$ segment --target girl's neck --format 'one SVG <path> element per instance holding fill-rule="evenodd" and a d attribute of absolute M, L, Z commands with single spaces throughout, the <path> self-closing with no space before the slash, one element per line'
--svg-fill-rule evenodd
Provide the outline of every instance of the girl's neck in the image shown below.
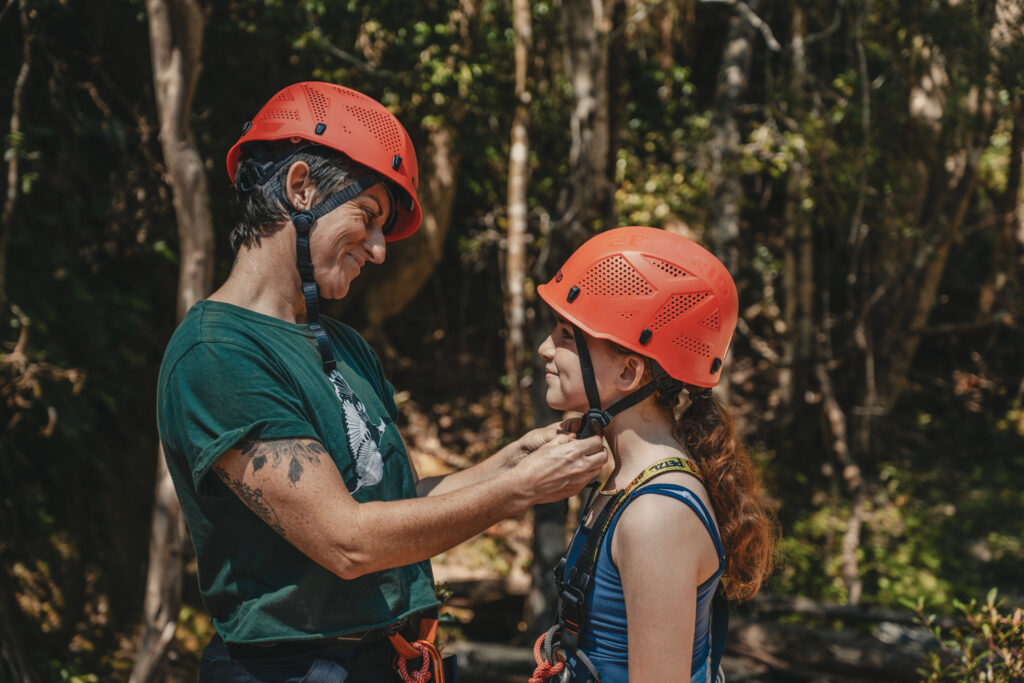
<path fill-rule="evenodd" d="M 673 436 L 673 425 L 670 415 L 655 403 L 653 396 L 616 416 L 603 433 L 612 453 L 614 468 L 604 489 L 615 489 L 625 487 L 648 466 L 666 458 L 681 455 L 688 457 L 685 447 Z"/>

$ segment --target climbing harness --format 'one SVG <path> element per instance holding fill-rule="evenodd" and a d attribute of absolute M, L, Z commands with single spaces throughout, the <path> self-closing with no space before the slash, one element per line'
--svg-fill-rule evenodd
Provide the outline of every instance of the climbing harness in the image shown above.
<path fill-rule="evenodd" d="M 554 572 L 559 595 L 557 623 L 538 638 L 534 648 L 534 655 L 537 665 L 530 683 L 542 683 L 560 674 L 567 675 L 565 671 L 566 655 L 575 658 L 588 672 L 588 682 L 601 683 L 601 677 L 593 663 L 579 647 L 580 636 L 587 623 L 585 602 L 593 577 L 601 544 L 615 515 L 622 507 L 632 492 L 655 477 L 667 472 L 678 471 L 687 473 L 701 480 L 701 475 L 694 464 L 681 457 L 674 457 L 659 461 L 647 467 L 625 487 L 618 490 L 601 511 L 573 566 L 566 571 L 568 552 L 561 558 Z M 581 520 L 585 518 L 590 508 L 588 504 L 581 515 Z M 716 640 L 724 640 L 724 633 Z M 718 644 L 713 636 L 713 646 Z"/>

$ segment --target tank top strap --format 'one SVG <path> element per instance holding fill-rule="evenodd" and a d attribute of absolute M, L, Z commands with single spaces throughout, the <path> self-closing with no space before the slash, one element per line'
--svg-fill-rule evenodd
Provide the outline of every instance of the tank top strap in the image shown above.
<path fill-rule="evenodd" d="M 628 505 L 640 495 L 653 494 L 670 497 L 682 502 L 691 508 L 704 525 L 715 546 L 719 561 L 719 568 L 709 580 L 715 580 L 725 568 L 725 550 L 717 526 L 711 514 L 698 495 L 690 489 L 679 484 L 656 482 L 640 487 L 629 494 L 619 510 L 617 510 L 609 525 L 608 531 L 603 541 L 602 545 L 610 544 L 616 525 L 621 515 Z"/>

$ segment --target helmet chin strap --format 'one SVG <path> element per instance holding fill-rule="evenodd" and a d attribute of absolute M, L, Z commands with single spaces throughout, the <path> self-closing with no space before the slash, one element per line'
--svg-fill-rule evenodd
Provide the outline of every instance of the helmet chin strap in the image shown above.
<path fill-rule="evenodd" d="M 677 394 L 682 387 L 681 383 L 665 374 L 658 364 L 652 360 L 653 365 L 656 366 L 655 379 L 615 403 L 606 409 L 602 408 L 596 379 L 584 332 L 574 325 L 574 337 L 580 362 L 582 379 L 589 406 L 583 417 L 581 427 L 577 433 L 577 438 L 585 438 L 599 433 L 609 425 L 614 416 L 651 396 L 657 389 L 671 392 L 673 388 L 669 382 L 678 384 Z M 659 372 L 665 378 L 659 380 Z"/>
<path fill-rule="evenodd" d="M 319 293 L 310 252 L 310 234 L 316 220 L 374 186 L 381 182 L 381 177 L 374 173 L 362 177 L 329 196 L 323 201 L 309 209 L 297 210 L 287 199 L 280 184 L 276 187 L 278 200 L 288 211 L 296 232 L 296 257 L 306 309 L 307 324 L 315 336 L 325 374 L 329 374 L 336 368 L 336 363 L 329 339 L 319 320 Z M 392 204 L 392 217 L 397 213 Z"/>

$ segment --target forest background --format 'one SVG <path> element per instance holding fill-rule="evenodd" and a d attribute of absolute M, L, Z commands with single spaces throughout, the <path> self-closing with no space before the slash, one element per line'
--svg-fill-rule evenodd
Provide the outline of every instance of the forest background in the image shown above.
<path fill-rule="evenodd" d="M 917 657 L 910 665 L 882 664 L 883 678 L 976 676 L 970 666 L 1019 666 L 1024 580 L 1024 364 L 1021 171 L 1024 146 L 1024 8 L 1016 0 L 776 0 L 426 0 L 422 2 L 317 0 L 4 0 L 0 9 L 0 112 L 6 127 L 0 255 L 0 681 L 191 680 L 209 628 L 198 597 L 191 552 L 161 473 L 153 410 L 156 374 L 164 346 L 186 306 L 222 281 L 229 269 L 230 186 L 222 162 L 243 123 L 281 86 L 313 78 L 346 84 L 380 99 L 406 125 L 419 149 L 425 222 L 417 236 L 391 246 L 386 265 L 365 272 L 348 298 L 330 311 L 363 331 L 378 349 L 399 393 L 403 429 L 421 466 L 445 468 L 472 462 L 531 424 L 554 420 L 532 390 L 536 346 L 551 322 L 534 293 L 574 247 L 596 231 L 616 225 L 651 225 L 699 239 L 729 264 L 739 287 L 742 314 L 720 396 L 732 406 L 771 490 L 782 529 L 779 564 L 763 599 L 737 611 L 731 646 L 796 681 L 819 645 L 817 664 L 838 680 L 864 672 L 872 642 Z M 553 505 L 478 539 L 485 576 L 533 575 L 533 592 L 503 619 L 521 645 L 550 617 L 547 569 L 564 544 L 565 512 Z M 949 655 L 925 666 L 925 652 L 942 650 L 920 638 L 910 606 L 934 623 Z M 834 630 L 853 651 L 845 660 L 827 638 Z M 474 603 L 463 601 L 462 620 L 471 627 Z M 742 627 L 771 622 L 756 638 Z"/>

